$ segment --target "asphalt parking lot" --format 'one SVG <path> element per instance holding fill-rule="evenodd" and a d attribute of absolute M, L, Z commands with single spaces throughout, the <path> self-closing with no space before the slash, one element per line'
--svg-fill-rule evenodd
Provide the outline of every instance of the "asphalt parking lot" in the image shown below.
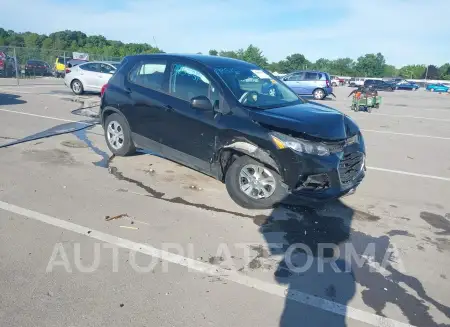
<path fill-rule="evenodd" d="M 251 211 L 240 208 L 228 198 L 224 185 L 192 170 L 151 154 L 143 154 L 125 158 L 112 158 L 104 140 L 101 127 L 91 124 L 92 118 L 72 114 L 77 108 L 97 106 L 97 95 L 74 96 L 58 79 L 22 81 L 18 88 L 8 80 L 0 80 L 0 281 L 0 326 L 351 326 L 450 326 L 450 120 L 450 94 L 402 91 L 384 94 L 382 107 L 370 113 L 350 111 L 349 87 L 335 88 L 337 98 L 323 102 L 353 117 L 362 130 L 366 142 L 368 171 L 365 180 L 355 194 L 319 209 L 281 207 L 268 211 Z M 298 243 L 304 252 L 297 252 L 286 262 L 287 250 Z M 12 141 L 18 144 L 1 148 Z M 288 269 L 292 263 L 298 270 Z"/>

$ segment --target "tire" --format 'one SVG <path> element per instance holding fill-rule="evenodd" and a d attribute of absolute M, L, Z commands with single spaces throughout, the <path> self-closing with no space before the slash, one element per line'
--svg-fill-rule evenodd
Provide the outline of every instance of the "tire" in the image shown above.
<path fill-rule="evenodd" d="M 84 89 L 83 85 L 81 81 L 77 79 L 74 79 L 71 83 L 71 88 L 74 94 L 78 95 L 82 95 L 84 93 Z"/>
<path fill-rule="evenodd" d="M 104 125 L 104 129 L 105 139 L 108 147 L 113 154 L 119 156 L 127 156 L 133 154 L 136 150 L 133 142 L 131 136 L 131 131 L 128 123 L 124 117 L 120 114 L 114 113 L 107 117 Z M 115 136 L 119 138 L 114 137 L 112 132 L 116 132 Z M 112 127 L 112 131 L 108 129 Z"/>
<path fill-rule="evenodd" d="M 285 188 L 283 187 L 280 175 L 272 169 L 248 156 L 244 155 L 235 160 L 228 169 L 225 176 L 225 182 L 228 193 L 232 200 L 243 208 L 252 209 L 269 209 L 282 200 L 286 194 Z M 258 199 L 246 194 L 240 187 L 245 187 L 245 178 L 241 177 L 241 172 L 245 171 L 248 172 L 251 167 L 256 167 L 264 171 L 264 175 L 266 179 L 272 177 L 273 184 L 273 188 L 271 188 L 266 185 L 270 194 L 269 196 Z M 271 176 L 267 177 L 268 172 Z M 253 190 L 257 190 L 249 186 Z"/>
<path fill-rule="evenodd" d="M 315 89 L 312 94 L 315 100 L 322 100 L 326 97 L 326 93 L 323 89 L 319 88 L 317 89 Z"/>

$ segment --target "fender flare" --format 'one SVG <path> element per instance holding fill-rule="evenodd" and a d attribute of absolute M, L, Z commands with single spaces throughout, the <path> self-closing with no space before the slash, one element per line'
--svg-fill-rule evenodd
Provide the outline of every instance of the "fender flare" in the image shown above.
<path fill-rule="evenodd" d="M 219 162 L 221 162 L 223 152 L 227 150 L 233 150 L 233 151 L 247 155 L 267 165 L 272 168 L 280 174 L 281 172 L 279 166 L 275 160 L 271 156 L 268 152 L 253 144 L 248 142 L 242 141 L 237 141 L 230 144 L 223 146 L 219 151 Z"/>
<path fill-rule="evenodd" d="M 121 111 L 116 108 L 107 106 L 102 111 L 101 109 L 101 113 L 100 122 L 102 127 L 104 127 L 105 119 L 105 113 L 111 112 L 106 116 L 108 116 L 113 113 L 116 113 L 122 116 L 127 122 L 128 124 L 128 121 Z"/>

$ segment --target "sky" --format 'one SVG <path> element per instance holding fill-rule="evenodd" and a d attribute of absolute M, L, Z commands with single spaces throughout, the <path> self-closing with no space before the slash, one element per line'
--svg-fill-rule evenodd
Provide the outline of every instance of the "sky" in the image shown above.
<path fill-rule="evenodd" d="M 89 35 L 102 35 L 109 39 L 131 42 L 143 42 L 155 45 L 167 52 L 192 53 L 200 52 L 207 53 L 209 49 L 226 50 L 236 50 L 252 44 L 259 47 L 270 61 L 278 61 L 293 53 L 303 53 L 311 62 L 321 58 L 334 59 L 342 57 L 356 58 L 363 54 L 381 52 L 386 58 L 388 64 L 399 66 L 410 64 L 442 64 L 450 61 L 450 0 L 324 0 L 320 1 L 308 0 L 213 0 L 79 0 L 75 1 L 61 0 L 13 0 L 2 3 L 0 27 L 20 32 L 30 31 L 47 34 L 62 30 L 79 30 Z"/>

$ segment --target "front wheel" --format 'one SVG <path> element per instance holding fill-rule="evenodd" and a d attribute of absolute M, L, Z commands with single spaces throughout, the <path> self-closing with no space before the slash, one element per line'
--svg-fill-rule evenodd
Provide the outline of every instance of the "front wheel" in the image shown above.
<path fill-rule="evenodd" d="M 285 194 L 280 175 L 270 168 L 248 156 L 243 155 L 234 161 L 226 173 L 225 180 L 226 188 L 232 200 L 243 208 L 252 209 L 267 209 L 271 208 L 282 200 Z"/>
<path fill-rule="evenodd" d="M 324 90 L 322 89 L 317 89 L 313 91 L 313 95 L 314 99 L 319 100 L 321 100 L 325 98 L 326 94 Z"/>
<path fill-rule="evenodd" d="M 113 154 L 119 156 L 125 156 L 133 154 L 135 151 L 135 147 L 131 137 L 131 131 L 127 122 L 124 117 L 120 115 L 115 113 L 107 117 L 104 127 L 105 138 L 108 147 Z"/>

